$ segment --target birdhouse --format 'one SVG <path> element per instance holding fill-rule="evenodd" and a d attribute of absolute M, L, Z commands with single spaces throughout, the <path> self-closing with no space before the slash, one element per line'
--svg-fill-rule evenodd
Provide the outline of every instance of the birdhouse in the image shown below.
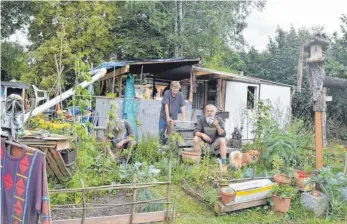
<path fill-rule="evenodd" d="M 321 58 L 323 55 L 323 50 L 321 45 L 317 44 L 312 44 L 310 47 L 310 57 L 313 58 Z"/>
<path fill-rule="evenodd" d="M 316 35 L 313 40 L 311 40 L 307 43 L 305 45 L 305 51 L 309 53 L 309 58 L 308 60 L 309 62 L 322 61 L 324 60 L 323 55 L 324 51 L 327 49 L 329 42 L 324 38 L 319 35 Z"/>

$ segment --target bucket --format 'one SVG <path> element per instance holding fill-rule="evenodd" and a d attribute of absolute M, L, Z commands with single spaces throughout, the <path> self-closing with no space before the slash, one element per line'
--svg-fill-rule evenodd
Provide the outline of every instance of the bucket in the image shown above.
<path fill-rule="evenodd" d="M 200 162 L 200 152 L 192 152 L 184 151 L 182 154 L 182 161 L 186 163 L 193 164 L 199 164 Z"/>

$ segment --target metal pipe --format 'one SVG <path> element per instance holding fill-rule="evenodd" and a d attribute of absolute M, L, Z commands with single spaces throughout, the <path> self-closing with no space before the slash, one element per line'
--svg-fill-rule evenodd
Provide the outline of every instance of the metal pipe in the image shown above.
<path fill-rule="evenodd" d="M 38 107 L 33 110 L 31 115 L 32 117 L 36 116 L 41 113 L 45 111 L 59 103 L 75 94 L 75 90 L 76 89 L 72 88 L 59 95 L 45 103 Z M 105 68 L 101 68 L 103 69 L 93 71 L 92 73 L 95 74 L 92 78 L 92 80 L 90 81 L 85 81 L 79 84 L 78 86 L 80 86 L 83 88 L 85 88 L 90 85 L 96 81 L 97 81 L 103 77 L 104 77 L 107 71 Z M 29 113 L 26 113 L 24 117 L 24 123 L 26 123 L 29 118 Z"/>

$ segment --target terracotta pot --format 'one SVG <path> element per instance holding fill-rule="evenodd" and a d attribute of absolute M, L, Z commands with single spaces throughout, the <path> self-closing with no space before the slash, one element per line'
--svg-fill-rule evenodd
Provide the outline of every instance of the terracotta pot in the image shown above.
<path fill-rule="evenodd" d="M 272 207 L 272 211 L 278 211 L 284 213 L 285 213 L 289 210 L 291 202 L 291 198 L 285 198 L 281 199 L 279 196 L 275 195 L 274 194 L 271 198 L 271 199 L 274 204 Z"/>
<path fill-rule="evenodd" d="M 289 176 L 282 174 L 275 174 L 274 177 L 274 181 L 280 185 L 280 186 L 283 185 L 290 184 L 291 182 L 291 178 Z"/>
<path fill-rule="evenodd" d="M 235 192 L 232 188 L 231 188 L 226 187 L 221 189 L 222 200 L 225 205 L 230 204 L 232 201 L 236 193 Z"/>
<path fill-rule="evenodd" d="M 306 185 L 305 183 L 310 180 L 310 178 L 308 174 L 306 174 L 302 171 L 297 171 L 297 174 L 296 183 L 300 191 L 311 191 L 312 189 L 312 185 Z"/>
<path fill-rule="evenodd" d="M 200 162 L 200 153 L 198 152 L 192 152 L 184 151 L 182 154 L 182 158 L 183 162 L 193 164 L 199 164 Z"/>

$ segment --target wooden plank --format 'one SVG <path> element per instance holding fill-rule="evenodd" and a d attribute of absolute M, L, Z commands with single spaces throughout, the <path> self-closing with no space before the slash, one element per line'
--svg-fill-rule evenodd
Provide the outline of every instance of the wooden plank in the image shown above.
<path fill-rule="evenodd" d="M 70 140 L 60 140 L 62 141 L 57 141 L 57 145 L 55 150 L 58 151 L 60 151 L 73 148 L 72 144 L 71 144 Z"/>
<path fill-rule="evenodd" d="M 23 144 L 27 145 L 32 148 L 40 148 L 40 149 L 44 147 L 45 148 L 53 148 L 53 149 L 57 146 L 53 145 L 39 145 L 31 144 L 27 144 L 20 142 Z"/>
<path fill-rule="evenodd" d="M 52 141 L 45 141 L 39 140 L 41 141 L 33 140 L 20 140 L 20 143 L 30 145 L 34 144 L 39 145 L 54 145 L 54 147 L 57 143 L 58 142 Z"/>
<path fill-rule="evenodd" d="M 50 148 L 50 150 L 49 148 L 51 154 L 56 162 L 56 163 L 58 167 L 61 172 L 66 178 L 71 176 L 70 172 L 69 171 L 65 165 L 65 163 L 60 153 L 55 150 Z"/>
<path fill-rule="evenodd" d="M 52 170 L 52 171 L 58 179 L 58 180 L 63 181 L 67 178 L 61 173 L 61 172 L 57 165 L 55 160 L 50 150 L 48 150 L 46 156 L 47 159 L 49 163 Z"/>
<path fill-rule="evenodd" d="M 235 211 L 243 209 L 257 206 L 264 205 L 268 203 L 266 198 L 263 199 L 253 200 L 252 201 L 235 203 L 229 205 L 225 205 L 223 202 L 219 201 L 218 200 L 215 204 L 215 212 L 218 214 L 220 214 Z"/>
<path fill-rule="evenodd" d="M 85 219 L 85 223 L 88 224 L 130 224 L 131 218 L 131 214 L 126 214 L 122 215 L 107 216 L 99 217 L 88 217 Z M 146 223 L 157 222 L 161 222 L 165 221 L 166 216 L 165 211 L 157 211 L 159 212 L 138 213 L 137 212 L 134 216 L 133 223 Z M 81 219 L 68 219 L 66 220 L 55 220 L 54 219 L 53 224 L 79 224 L 81 223 Z"/>
<path fill-rule="evenodd" d="M 37 148 L 40 150 L 45 154 L 46 162 L 46 169 L 48 174 L 50 175 L 54 175 L 54 174 L 51 168 L 48 160 L 47 159 L 47 150 L 48 152 L 47 148 Z"/>
<path fill-rule="evenodd" d="M 115 70 L 115 72 L 113 71 L 107 73 L 104 77 L 99 80 L 101 81 L 108 80 L 112 78 L 113 78 L 113 76 L 119 77 L 118 76 L 123 74 L 129 72 L 129 65 L 126 65 L 122 67 Z"/>

